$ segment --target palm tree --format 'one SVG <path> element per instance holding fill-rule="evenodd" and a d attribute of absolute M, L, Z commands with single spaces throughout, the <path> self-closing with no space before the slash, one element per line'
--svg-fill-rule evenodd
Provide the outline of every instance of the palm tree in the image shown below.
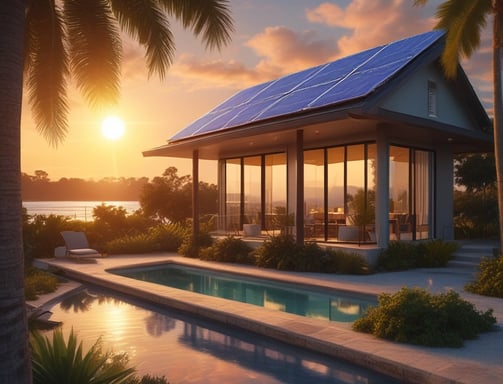
<path fill-rule="evenodd" d="M 493 85 L 494 89 L 493 102 L 494 125 L 493 129 L 494 135 L 494 151 L 496 163 L 497 180 L 500 242 L 503 241 L 503 107 L 502 65 L 503 45 L 503 0 L 448 0 L 438 6 L 437 13 L 438 22 L 435 28 L 446 30 L 446 44 L 441 59 L 446 75 L 453 78 L 456 74 L 460 57 L 470 57 L 479 46 L 481 33 L 487 22 L 487 18 L 492 16 L 493 26 Z M 414 0 L 415 5 L 425 5 L 429 0 Z"/>
<path fill-rule="evenodd" d="M 21 227 L 22 219 L 20 151 L 20 124 L 23 76 L 33 114 L 40 132 L 53 145 L 61 143 L 67 131 L 67 104 L 66 90 L 70 75 L 88 102 L 93 106 L 116 102 L 119 92 L 121 53 L 121 31 L 125 32 L 145 48 L 145 54 L 149 75 L 158 75 L 162 80 L 174 57 L 174 43 L 168 17 L 178 19 L 183 26 L 201 39 L 207 48 L 220 48 L 229 42 L 233 25 L 227 0 L 10 0 L 0 1 L 0 238 L 0 383 L 31 383 L 31 374 L 23 283 L 24 264 L 23 260 Z"/>

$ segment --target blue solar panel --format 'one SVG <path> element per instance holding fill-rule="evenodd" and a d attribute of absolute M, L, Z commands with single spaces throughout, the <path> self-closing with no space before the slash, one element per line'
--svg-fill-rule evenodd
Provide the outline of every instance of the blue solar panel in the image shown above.
<path fill-rule="evenodd" d="M 288 115 L 306 110 L 335 105 L 367 96 L 405 67 L 409 62 L 427 49 L 443 35 L 443 31 L 432 31 L 377 47 L 322 65 L 311 68 L 242 90 L 170 138 L 170 142 L 236 127 L 266 119 Z"/>

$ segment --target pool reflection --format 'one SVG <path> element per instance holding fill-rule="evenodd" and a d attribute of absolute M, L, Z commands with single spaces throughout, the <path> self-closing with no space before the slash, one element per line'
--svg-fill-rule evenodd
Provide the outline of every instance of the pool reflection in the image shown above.
<path fill-rule="evenodd" d="M 131 269 L 124 269 L 114 270 L 113 273 L 132 278 L 216 297 L 252 304 L 303 316 L 342 322 L 351 322 L 362 316 L 369 306 L 376 304 L 376 299 L 365 298 L 340 292 L 332 292 L 316 290 L 311 290 L 290 284 L 252 278 L 209 271 L 201 269 L 169 264 L 171 265 Z"/>
<path fill-rule="evenodd" d="M 361 368 L 320 355 L 269 340 L 260 336 L 169 310 L 146 305 L 117 294 L 112 294 L 93 289 L 86 289 L 66 298 L 51 309 L 53 320 L 63 321 L 63 330 L 66 336 L 72 327 L 87 347 L 101 336 L 106 348 L 113 347 L 114 352 L 127 352 L 133 365 L 137 367 L 139 374 L 164 375 L 172 383 L 219 383 L 223 382 L 262 383 L 394 383 L 390 379 Z"/>

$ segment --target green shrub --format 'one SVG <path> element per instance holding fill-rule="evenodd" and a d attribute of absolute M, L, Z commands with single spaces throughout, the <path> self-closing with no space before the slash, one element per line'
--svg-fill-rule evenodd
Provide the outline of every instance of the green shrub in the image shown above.
<path fill-rule="evenodd" d="M 389 242 L 388 248 L 383 250 L 379 256 L 377 264 L 378 268 L 390 271 L 403 270 L 422 267 L 425 268 L 442 267 L 446 266 L 448 262 L 453 256 L 454 252 L 458 249 L 458 245 L 454 242 L 446 242 L 442 240 L 428 240 L 430 241 L 416 242 L 394 241 Z"/>
<path fill-rule="evenodd" d="M 333 260 L 332 262 L 333 266 L 328 268 L 326 266 L 324 269 L 335 272 L 343 274 L 349 274 L 362 275 L 369 274 L 371 270 L 369 265 L 365 258 L 360 254 L 356 252 L 350 252 L 338 249 L 333 249 L 329 251 L 329 255 Z"/>
<path fill-rule="evenodd" d="M 55 248 L 64 244 L 60 232 L 77 225 L 67 217 L 55 215 L 34 215 L 32 216 L 24 216 L 25 220 L 23 223 L 23 241 L 26 264 L 30 265 L 32 260 L 36 258 L 48 258 L 53 257 Z"/>
<path fill-rule="evenodd" d="M 418 254 L 416 266 L 428 268 L 437 267 L 445 267 L 452 258 L 458 248 L 458 244 L 454 242 L 449 242 L 441 240 L 433 240 L 429 241 L 418 243 Z"/>
<path fill-rule="evenodd" d="M 208 232 L 200 232 L 196 242 L 192 234 L 193 233 L 188 233 L 184 238 L 177 252 L 186 257 L 193 258 L 198 258 L 201 250 L 205 248 L 211 247 L 213 243 L 213 239 Z"/>
<path fill-rule="evenodd" d="M 465 289 L 470 292 L 487 296 L 503 298 L 503 256 L 497 256 L 499 257 L 484 258 L 479 265 L 479 269 L 476 280 L 466 285 Z"/>
<path fill-rule="evenodd" d="M 188 231 L 179 224 L 169 224 L 167 225 L 158 225 L 149 229 L 146 233 L 142 233 L 133 235 L 127 235 L 107 242 L 103 250 L 110 254 L 132 254 L 156 252 L 175 252 L 180 246 Z"/>
<path fill-rule="evenodd" d="M 483 313 L 476 310 L 472 304 L 460 298 L 456 292 L 452 291 L 443 294 L 433 295 L 423 289 L 415 288 L 403 288 L 395 294 L 380 294 L 377 307 L 370 307 L 364 316 L 353 323 L 353 329 L 359 331 L 373 334 L 378 337 L 400 342 L 437 347 L 445 346 L 450 347 L 461 347 L 464 340 L 476 338 L 479 333 L 493 330 L 496 320 L 492 314 L 492 309 Z"/>
<path fill-rule="evenodd" d="M 267 240 L 256 250 L 257 264 L 259 267 L 285 270 L 292 269 L 293 264 L 291 260 L 299 250 L 292 235 L 283 234 L 281 235 L 275 236 Z"/>
<path fill-rule="evenodd" d="M 288 270 L 302 272 L 342 273 L 359 274 L 368 274 L 370 270 L 367 262 L 360 254 L 348 252 L 342 250 L 326 249 L 322 248 L 316 243 L 310 242 L 300 245 L 296 244 L 295 239 L 290 235 L 283 234 L 272 238 L 264 242 L 256 251 L 257 263 L 258 267 L 271 268 L 281 270 Z"/>
<path fill-rule="evenodd" d="M 127 368 L 127 354 L 115 354 L 110 351 L 103 352 L 100 338 L 87 352 L 84 352 L 82 342 L 78 342 L 76 335 L 71 331 L 67 341 L 65 341 L 61 329 L 55 329 L 51 340 L 37 332 L 32 333 L 30 343 L 32 354 L 33 384 L 52 384 L 69 383 L 76 384 L 101 383 L 116 384 L 125 383 L 134 374 L 134 368 Z"/>
<path fill-rule="evenodd" d="M 57 278 L 50 274 L 41 270 L 33 268 L 30 268 L 25 277 L 25 299 L 29 301 L 32 300 L 36 300 L 40 294 L 44 294 L 54 292 L 58 288 L 59 282 Z"/>
<path fill-rule="evenodd" d="M 391 241 L 386 249 L 383 250 L 379 255 L 377 264 L 379 268 L 382 268 L 389 271 L 402 270 L 413 268 L 417 265 L 418 251 L 417 247 L 414 243 L 399 241 Z"/>
<path fill-rule="evenodd" d="M 254 256 L 251 253 L 253 249 L 241 239 L 230 236 L 216 241 L 212 246 L 200 251 L 200 258 L 204 260 L 245 264 L 254 264 L 255 260 Z"/>

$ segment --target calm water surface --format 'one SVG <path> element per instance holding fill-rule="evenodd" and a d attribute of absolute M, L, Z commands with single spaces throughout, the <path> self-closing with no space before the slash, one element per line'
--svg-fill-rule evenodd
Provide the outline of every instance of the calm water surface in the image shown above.
<path fill-rule="evenodd" d="M 56 215 L 67 216 L 78 220 L 89 221 L 93 220 L 93 209 L 97 206 L 104 204 L 111 206 L 122 207 L 129 213 L 132 213 L 141 207 L 138 201 L 25 201 L 22 206 L 26 208 L 29 215 Z"/>
<path fill-rule="evenodd" d="M 251 304 L 303 316 L 308 317 L 341 322 L 353 322 L 364 314 L 369 307 L 377 305 L 377 298 L 331 290 L 312 289 L 297 285 L 250 277 L 190 267 L 170 263 L 168 264 L 145 267 L 112 270 L 111 272 L 124 276 L 197 293 Z"/>
<path fill-rule="evenodd" d="M 132 365 L 137 368 L 138 374 L 165 375 L 171 384 L 192 383 L 198 384 L 225 383 L 259 383 L 263 384 L 282 383 L 350 383 L 391 384 L 397 381 L 358 367 L 321 355 L 269 340 L 260 336 L 169 310 L 143 304 L 120 295 L 93 288 L 86 288 L 76 292 L 53 307 L 51 319 L 63 322 L 63 331 L 66 336 L 73 327 L 86 348 L 91 345 L 101 336 L 106 350 L 112 348 L 114 352 L 127 352 Z"/>

